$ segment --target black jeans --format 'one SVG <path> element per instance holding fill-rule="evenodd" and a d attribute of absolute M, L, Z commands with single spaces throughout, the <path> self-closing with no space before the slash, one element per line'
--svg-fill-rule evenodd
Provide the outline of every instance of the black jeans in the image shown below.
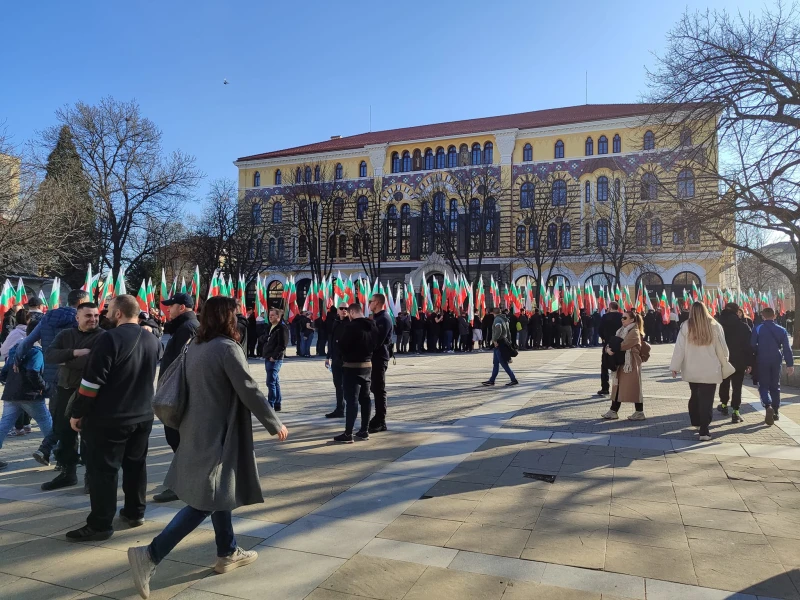
<path fill-rule="evenodd" d="M 168 444 L 175 453 L 179 447 L 180 439 L 180 435 L 179 430 L 168 427 L 169 426 L 164 425 L 164 431 L 166 440 Z"/>
<path fill-rule="evenodd" d="M 726 405 L 731 398 L 730 389 L 732 386 L 732 400 L 731 405 L 734 410 L 739 410 L 741 405 L 742 393 L 742 387 L 746 369 L 737 369 L 735 373 L 722 381 L 720 385 L 719 394 L 721 402 Z"/>
<path fill-rule="evenodd" d="M 66 408 L 70 398 L 76 390 L 61 387 L 57 387 L 55 396 L 51 405 L 53 420 L 53 428 L 59 443 L 58 449 L 56 452 L 58 461 L 62 463 L 63 469 L 68 470 L 76 468 L 78 461 L 78 434 L 71 427 L 69 421 L 69 415 L 65 414 Z"/>
<path fill-rule="evenodd" d="M 608 393 L 610 389 L 610 378 L 609 371 L 605 363 L 602 359 L 602 357 L 605 353 L 606 346 L 604 343 L 602 347 L 601 362 L 601 389 L 606 393 Z"/>
<path fill-rule="evenodd" d="M 385 424 L 388 400 L 386 390 L 386 371 L 388 367 L 388 362 L 381 359 L 377 360 L 373 359 L 372 366 L 370 389 L 374 397 L 375 405 L 375 415 L 374 419 L 377 424 Z"/>
<path fill-rule="evenodd" d="M 423 336 L 424 332 L 421 330 L 412 331 L 413 345 L 411 351 L 414 352 L 421 353 L 423 350 Z"/>
<path fill-rule="evenodd" d="M 618 412 L 621 407 L 622 403 L 618 401 L 612 401 L 610 409 L 615 412 Z M 643 412 L 643 403 L 634 403 L 635 411 Z"/>
<path fill-rule="evenodd" d="M 700 427 L 699 435 L 709 435 L 709 426 L 713 417 L 713 406 L 716 389 L 716 384 L 698 383 L 693 383 L 689 382 L 691 393 L 688 405 L 688 408 L 692 425 Z"/>
<path fill-rule="evenodd" d="M 90 490 L 91 512 L 87 519 L 87 525 L 98 531 L 107 531 L 112 529 L 112 522 L 116 512 L 117 502 L 118 476 L 121 467 L 123 473 L 124 515 L 131 519 L 143 518 L 145 510 L 145 496 L 147 483 L 146 462 L 149 438 L 153 422 L 152 419 L 131 425 L 115 426 L 93 425 L 90 418 L 85 418 L 81 434 L 86 441 Z"/>
<path fill-rule="evenodd" d="M 336 407 L 335 411 L 338 413 L 344 414 L 345 410 L 345 404 L 343 392 L 343 365 L 332 360 L 331 365 L 331 369 L 336 397 Z"/>
<path fill-rule="evenodd" d="M 369 368 L 356 368 L 342 367 L 342 380 L 344 395 L 344 399 L 346 403 L 346 423 L 345 434 L 352 434 L 359 405 L 361 409 L 361 426 L 360 431 L 368 431 L 371 409 L 370 392 L 370 380 L 373 369 Z"/>

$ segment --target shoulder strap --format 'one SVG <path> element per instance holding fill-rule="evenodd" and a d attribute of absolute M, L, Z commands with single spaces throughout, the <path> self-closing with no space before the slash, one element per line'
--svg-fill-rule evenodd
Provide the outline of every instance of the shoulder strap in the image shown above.
<path fill-rule="evenodd" d="M 122 360 L 118 364 L 122 363 L 129 359 L 138 345 L 143 330 L 140 325 L 138 334 L 134 344 L 130 350 Z"/>

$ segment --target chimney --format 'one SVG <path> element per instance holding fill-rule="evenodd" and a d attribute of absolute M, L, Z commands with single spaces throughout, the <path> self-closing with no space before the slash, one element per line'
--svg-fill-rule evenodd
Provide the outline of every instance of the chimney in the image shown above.
<path fill-rule="evenodd" d="M 334 140 L 341 139 L 341 135 L 334 135 L 329 138 L 332 140 Z"/>

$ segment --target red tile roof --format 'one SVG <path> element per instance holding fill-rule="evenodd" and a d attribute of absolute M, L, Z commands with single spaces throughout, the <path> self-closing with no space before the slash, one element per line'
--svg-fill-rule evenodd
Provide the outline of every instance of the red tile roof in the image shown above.
<path fill-rule="evenodd" d="M 592 104 L 473 119 L 379 131 L 359 134 L 296 147 L 238 158 L 239 162 L 323 152 L 338 151 L 359 148 L 369 144 L 395 143 L 404 141 L 470 134 L 488 131 L 519 128 L 524 129 L 563 125 L 598 120 L 649 115 L 652 111 L 655 105 L 639 104 Z"/>

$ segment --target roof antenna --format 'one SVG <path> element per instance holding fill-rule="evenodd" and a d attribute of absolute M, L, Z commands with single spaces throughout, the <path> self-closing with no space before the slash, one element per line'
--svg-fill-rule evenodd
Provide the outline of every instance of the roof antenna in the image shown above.
<path fill-rule="evenodd" d="M 588 69 L 585 73 L 585 102 L 588 106 Z"/>

